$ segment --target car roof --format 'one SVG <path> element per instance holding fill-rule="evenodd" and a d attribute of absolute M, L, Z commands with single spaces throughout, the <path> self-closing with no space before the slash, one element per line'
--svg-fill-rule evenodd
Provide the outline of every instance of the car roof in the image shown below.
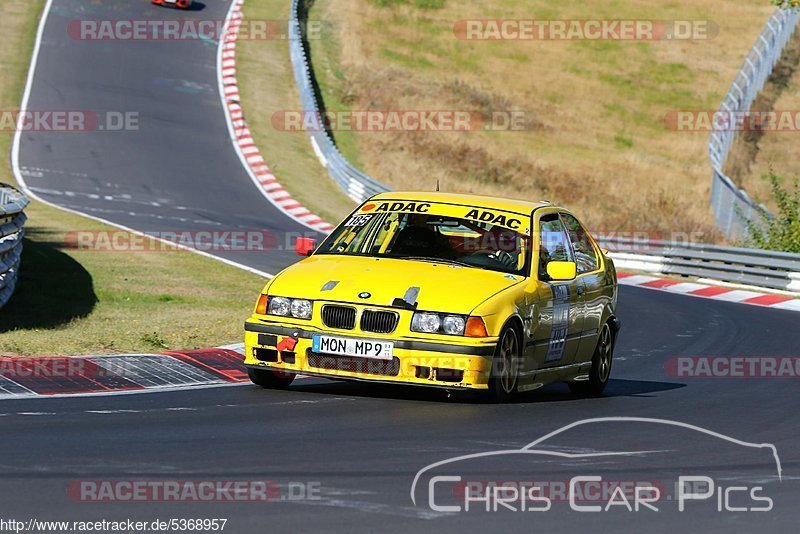
<path fill-rule="evenodd" d="M 391 192 L 381 193 L 372 197 L 371 200 L 388 200 L 443 203 L 478 207 L 527 214 L 531 213 L 535 209 L 543 207 L 555 207 L 547 200 L 535 202 L 500 197 L 471 194 L 439 192 L 412 192 Z"/>

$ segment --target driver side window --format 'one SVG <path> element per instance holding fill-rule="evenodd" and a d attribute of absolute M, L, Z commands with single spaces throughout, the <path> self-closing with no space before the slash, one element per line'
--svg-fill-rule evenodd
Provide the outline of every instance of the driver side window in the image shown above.
<path fill-rule="evenodd" d="M 589 235 L 573 215 L 562 213 L 561 216 L 566 227 L 570 238 L 575 255 L 577 266 L 577 273 L 581 274 L 593 271 L 599 268 L 598 258 L 593 244 Z"/>
<path fill-rule="evenodd" d="M 547 269 L 547 264 L 552 261 L 573 261 L 572 253 L 566 232 L 561 220 L 557 213 L 541 216 L 540 223 L 539 280 L 548 280 Z"/>

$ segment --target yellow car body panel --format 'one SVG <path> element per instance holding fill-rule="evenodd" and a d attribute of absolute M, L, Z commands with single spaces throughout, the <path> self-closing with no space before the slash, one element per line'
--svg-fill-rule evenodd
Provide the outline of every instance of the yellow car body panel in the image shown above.
<path fill-rule="evenodd" d="M 568 211 L 545 202 L 535 203 L 489 197 L 440 193 L 384 193 L 363 203 L 309 256 L 275 276 L 261 291 L 269 299 L 281 298 L 311 300 L 310 319 L 255 312 L 245 324 L 245 365 L 252 369 L 337 378 L 446 387 L 452 389 L 486 389 L 491 376 L 498 340 L 507 327 L 517 331 L 522 346 L 518 390 L 532 389 L 557 380 L 582 380 L 588 372 L 601 325 L 608 323 L 618 330 L 616 316 L 617 282 L 613 262 L 605 256 L 587 232 L 581 243 L 544 244 L 542 235 L 560 235 L 543 227 L 555 228 L 562 223 L 566 240 L 570 239 L 569 227 L 582 228 Z M 465 261 L 484 261 L 480 268 L 453 262 L 389 256 L 414 218 L 435 229 L 441 242 L 457 246 Z M 442 333 L 425 333 L 411 330 L 414 313 L 439 313 L 440 322 L 448 315 L 479 319 L 486 326 L 485 336 L 477 337 Z M 546 279 L 546 263 L 562 252 L 579 265 L 575 279 L 558 281 Z M 475 242 L 486 243 L 489 237 L 514 235 L 515 242 L 509 253 L 469 249 Z M 393 343 L 390 354 L 333 354 L 319 348 L 337 346 L 364 351 L 365 342 L 385 349 L 385 343 Z M 375 317 L 392 322 L 391 331 L 369 321 Z"/>

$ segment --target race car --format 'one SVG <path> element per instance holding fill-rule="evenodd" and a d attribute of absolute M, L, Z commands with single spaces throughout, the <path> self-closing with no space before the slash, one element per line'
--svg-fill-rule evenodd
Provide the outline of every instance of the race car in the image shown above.
<path fill-rule="evenodd" d="M 193 5 L 193 0 L 151 0 L 152 4 L 175 7 L 182 9 L 188 9 Z"/>
<path fill-rule="evenodd" d="M 308 238 L 298 238 L 294 249 L 306 258 L 274 276 L 259 295 L 252 315 L 245 323 L 245 364 L 252 382 L 266 388 L 287 388 L 297 374 L 342 379 L 441 387 L 450 390 L 476 390 L 489 401 L 506 402 L 519 392 L 532 390 L 556 381 L 567 382 L 572 390 L 601 395 L 609 379 L 613 352 L 620 326 L 617 316 L 617 278 L 613 262 L 572 213 L 548 202 L 528 202 L 492 197 L 446 193 L 383 193 L 366 200 L 318 245 Z"/>

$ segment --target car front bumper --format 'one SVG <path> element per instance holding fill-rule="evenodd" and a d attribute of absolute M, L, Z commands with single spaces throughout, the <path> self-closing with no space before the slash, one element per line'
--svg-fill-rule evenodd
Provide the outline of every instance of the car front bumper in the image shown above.
<path fill-rule="evenodd" d="M 354 335 L 317 328 L 311 325 L 299 325 L 251 319 L 245 323 L 245 365 L 250 368 L 265 369 L 333 378 L 432 386 L 463 389 L 486 389 L 497 338 L 463 338 L 467 343 L 450 343 L 399 336 L 395 337 L 360 333 Z M 393 360 L 339 356 L 312 352 L 312 337 L 315 333 L 360 339 L 377 339 L 394 342 Z"/>

